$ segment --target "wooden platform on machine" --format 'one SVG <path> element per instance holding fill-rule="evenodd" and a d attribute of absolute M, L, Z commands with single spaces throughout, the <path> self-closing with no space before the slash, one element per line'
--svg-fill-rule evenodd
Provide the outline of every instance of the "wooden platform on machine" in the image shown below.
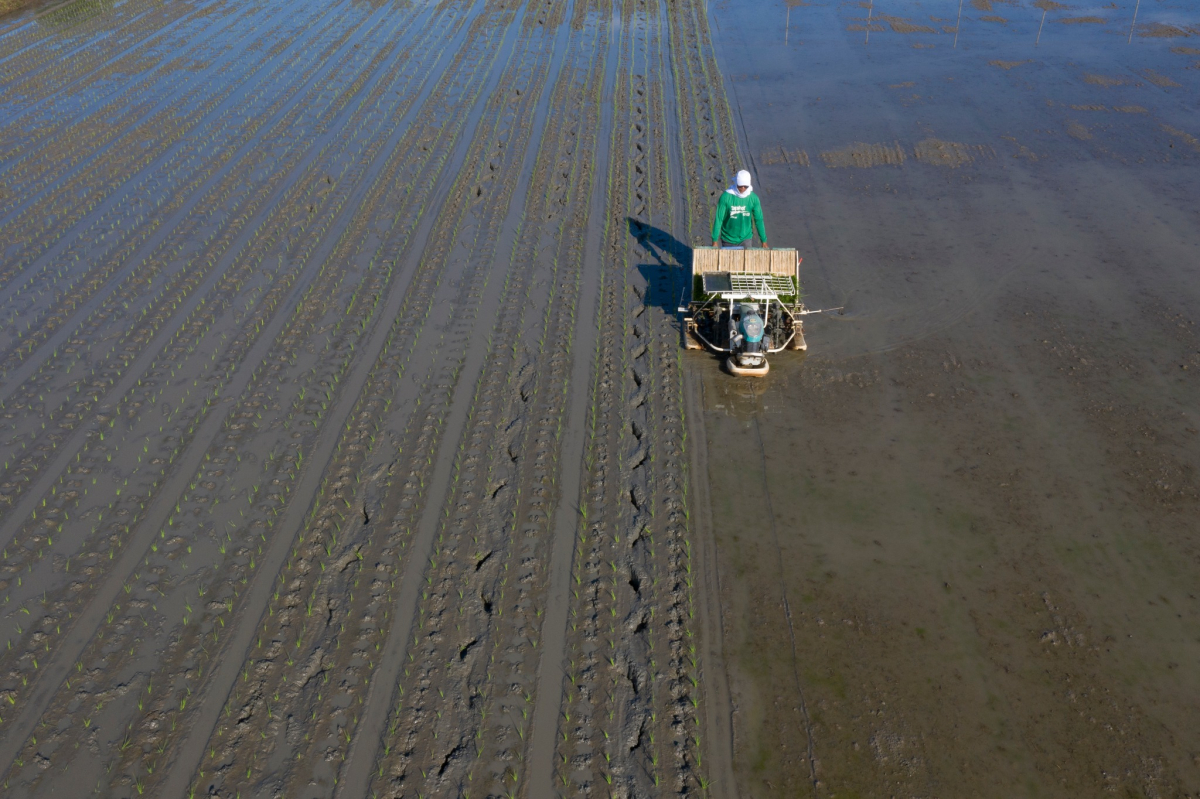
<path fill-rule="evenodd" d="M 797 251 L 793 248 L 763 249 L 746 249 L 703 247 L 695 247 L 693 251 L 692 272 L 694 276 L 719 272 L 723 272 L 735 274 L 742 273 L 765 275 L 783 275 L 799 279 L 798 271 L 799 261 Z"/>

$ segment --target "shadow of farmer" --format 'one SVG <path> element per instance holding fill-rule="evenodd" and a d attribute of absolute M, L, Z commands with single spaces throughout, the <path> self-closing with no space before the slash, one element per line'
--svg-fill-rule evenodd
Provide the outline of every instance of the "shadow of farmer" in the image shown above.
<path fill-rule="evenodd" d="M 627 217 L 629 233 L 639 244 L 641 252 L 635 254 L 638 259 L 637 268 L 646 281 L 645 305 L 656 307 L 673 314 L 684 297 L 685 281 L 690 274 L 692 254 L 691 248 L 667 232 L 631 217 Z"/>

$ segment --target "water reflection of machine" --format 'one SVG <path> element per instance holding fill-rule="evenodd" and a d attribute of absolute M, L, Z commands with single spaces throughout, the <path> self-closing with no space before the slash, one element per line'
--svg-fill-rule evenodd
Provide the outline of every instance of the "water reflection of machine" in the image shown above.
<path fill-rule="evenodd" d="M 687 305 L 682 305 L 684 346 L 689 349 L 706 349 L 727 356 L 725 366 L 732 374 L 743 376 L 763 376 L 770 370 L 766 356 L 786 350 L 807 350 L 801 316 L 822 311 L 806 311 L 801 301 L 799 267 L 802 260 L 794 249 L 749 250 L 740 248 L 694 248 L 690 299 Z"/>

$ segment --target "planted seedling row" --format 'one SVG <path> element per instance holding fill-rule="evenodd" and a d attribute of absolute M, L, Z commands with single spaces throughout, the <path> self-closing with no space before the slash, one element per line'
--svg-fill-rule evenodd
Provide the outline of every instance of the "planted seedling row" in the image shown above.
<path fill-rule="evenodd" d="M 244 253 L 217 286 L 218 291 L 225 290 L 231 299 L 245 290 L 244 281 L 263 267 L 263 263 L 270 255 L 268 246 L 284 232 L 297 225 L 302 228 L 315 207 L 311 200 L 321 201 L 333 185 L 327 171 L 321 178 L 317 169 L 310 169 L 305 179 L 293 187 L 290 194 L 278 199 L 270 218 L 257 226 L 250 253 Z M 83 417 L 88 405 L 100 401 L 105 385 L 115 385 L 140 352 L 152 339 L 155 330 L 136 325 L 109 350 L 120 358 L 106 368 L 103 358 L 85 378 L 94 386 L 100 386 L 77 399 L 74 403 L 46 414 L 42 405 L 34 409 L 28 395 L 35 391 L 42 397 L 53 392 L 49 370 L 59 365 L 52 360 L 42 378 L 29 381 L 25 406 L 34 410 L 44 419 L 48 414 L 52 423 L 65 418 L 70 426 Z M 270 181 L 259 184 L 249 184 L 257 189 L 253 202 L 222 229 L 221 234 L 201 255 L 203 259 L 189 261 L 174 273 L 181 286 L 174 286 L 176 292 L 157 304 L 160 309 L 166 309 L 157 317 L 151 315 L 152 306 L 144 307 L 142 318 L 162 324 L 175 309 L 185 303 L 189 289 L 198 285 L 214 270 L 226 251 L 237 241 L 244 226 L 253 218 L 254 210 L 274 194 Z M 305 102 L 295 106 L 293 112 L 278 122 L 275 133 L 281 134 L 297 125 L 306 126 L 308 120 L 299 117 L 299 109 L 307 109 L 315 129 L 321 132 L 335 122 L 344 105 L 356 93 L 342 92 L 332 95 L 343 99 L 329 108 Z M 205 221 L 219 216 L 220 205 L 229 203 L 228 193 L 243 188 L 236 173 L 231 173 L 227 179 L 228 189 L 215 188 L 210 194 L 212 207 L 199 206 L 195 217 Z M 145 261 L 150 264 L 180 257 L 191 229 L 185 225 L 179 233 L 179 245 L 169 240 Z M 110 306 L 97 311 L 97 316 L 118 321 L 116 304 L 137 306 L 137 295 L 118 294 Z M 358 133 L 366 104 L 361 102 L 348 127 L 352 133 Z M 367 99 L 375 101 L 392 84 L 376 83 Z M 284 171 L 294 167 L 305 150 L 300 141 Z M 146 270 L 136 271 L 128 282 L 130 291 L 136 291 Z M 91 340 L 102 338 L 100 330 L 86 328 L 79 334 Z M 349 74 L 364 75 L 358 65 L 352 62 L 344 66 Z M 20 396 L 8 400 L 6 407 L 21 407 Z M 285 262 L 280 253 L 271 265 L 277 269 Z M 69 347 L 77 352 L 63 352 L 66 358 L 77 356 L 78 347 Z M 353 185 L 353 181 L 339 180 L 338 187 Z M 11 424 L 19 430 L 22 423 L 18 418 Z M 411 102 L 412 93 L 402 93 L 407 99 Z M 332 82 L 329 87 L 345 88 Z M 326 151 L 333 142 L 325 144 Z M 356 141 L 354 136 L 345 141 Z"/>
<path fill-rule="evenodd" d="M 524 216 L 512 256 L 519 266 L 508 274 L 489 352 L 456 459 L 451 492 L 425 578 L 416 624 L 372 789 L 389 795 L 408 788 L 422 792 L 469 784 L 481 792 L 502 776 L 496 758 L 523 760 L 534 681 L 544 597 L 544 559 L 548 545 L 546 526 L 555 496 L 558 435 L 571 348 L 575 298 L 583 241 L 567 232 L 581 229 L 586 218 L 591 174 L 579 168 L 594 159 L 594 126 L 581 127 L 581 104 L 590 97 L 594 122 L 598 88 L 578 79 L 590 69 L 604 26 L 592 25 L 585 34 L 571 36 L 565 66 L 550 102 L 558 112 L 548 122 L 528 193 L 535 200 Z"/>
<path fill-rule="evenodd" d="M 698 703 L 697 674 L 683 671 L 678 653 L 688 632 L 690 597 L 686 591 L 686 501 L 680 476 L 682 444 L 673 338 L 664 332 L 674 324 L 659 308 L 669 301 L 669 269 L 678 269 L 657 230 L 672 228 L 672 201 L 663 92 L 670 89 L 664 41 L 656 32 L 665 28 L 659 4 L 626 3 L 626 14 L 635 9 L 648 24 L 643 37 L 634 35 L 618 89 L 618 117 L 627 112 L 632 123 L 627 131 L 615 131 L 614 152 L 628 148 L 632 165 L 620 165 L 609 200 L 626 203 L 613 212 L 613 219 L 633 218 L 629 230 L 609 231 L 609 262 L 616 266 L 605 274 L 602 317 L 613 329 L 602 333 L 588 459 L 592 469 L 585 496 L 588 510 L 577 550 L 568 635 L 568 660 L 556 783 L 564 795 L 598 783 L 608 790 L 650 794 L 703 788 L 698 729 L 692 731 Z M 635 263 L 642 272 L 659 272 L 648 284 L 631 276 Z M 643 33 L 640 20 L 630 20 L 634 34 Z"/>
<path fill-rule="evenodd" d="M 145 38 L 113 62 L 89 65 L 82 77 L 58 88 L 42 84 L 29 87 L 31 93 L 16 95 L 29 104 L 25 112 L 14 111 L 0 130 L 0 176 L 7 180 L 20 181 L 25 185 L 44 187 L 50 183 L 42 176 L 73 169 L 142 120 L 143 115 L 136 110 L 147 101 L 173 95 L 202 77 L 211 77 L 216 67 L 240 53 L 240 47 L 216 60 L 215 43 L 227 36 L 236 44 L 253 40 L 264 32 L 257 20 L 266 4 L 247 5 L 216 20 L 195 17 L 175 22 L 164 29 L 157 27 L 145 29 Z M 47 148 L 56 148 L 64 158 L 46 159 L 37 156 Z M 80 62 L 88 61 L 98 42 L 92 41 L 80 53 Z M 72 151 L 60 146 L 61 141 L 72 141 Z M 112 120 L 111 124 L 95 125 L 95 119 Z M 5 203 L 3 213 L 6 217 L 13 209 Z M 71 63 L 72 72 L 84 65 Z M 195 69 L 201 63 L 208 63 L 207 69 Z"/>
<path fill-rule="evenodd" d="M 381 174 L 375 185 L 377 188 L 385 186 L 388 187 L 392 187 L 396 185 L 385 179 L 390 176 L 388 176 L 386 172 Z M 320 297 L 328 295 L 329 286 L 319 286 L 317 287 L 324 290 L 316 292 L 316 296 Z M 351 234 L 346 237 L 347 240 L 359 240 L 351 231 Z M 341 272 L 337 270 L 333 270 L 335 274 L 341 275 Z M 402 150 L 399 152 L 414 152 L 411 150 Z M 453 139 L 452 133 L 449 139 Z M 178 446 L 175 451 L 179 451 Z M 391 216 L 389 212 L 387 216 Z M 384 210 L 386 213 L 386 208 Z"/>
<path fill-rule="evenodd" d="M 581 499 L 581 529 L 571 582 L 572 604 L 568 622 L 566 672 L 558 741 L 556 787 L 565 794 L 593 784 L 613 785 L 612 752 L 605 749 L 611 734 L 615 711 L 605 719 L 605 708 L 616 688 L 615 678 L 604 669 L 615 664 L 617 642 L 616 627 L 617 542 L 623 530 L 614 526 L 608 507 L 619 499 L 621 427 L 629 423 L 622 421 L 624 353 L 620 343 L 627 330 L 628 265 L 623 250 L 624 226 L 610 222 L 606 227 L 604 266 L 602 274 L 599 339 L 591 420 L 591 436 L 586 452 L 585 496 Z M 634 110 L 629 78 L 638 49 L 645 49 L 645 25 L 633 26 L 633 10 L 628 2 L 621 9 L 623 28 L 629 32 L 620 43 L 615 94 L 616 119 L 628 119 L 628 125 L 615 125 L 610 149 L 614 156 L 609 175 L 608 220 L 624 220 L 630 186 L 630 175 L 645 176 L 645 114 L 625 117 Z M 641 150 L 630 139 L 640 133 Z M 608 605 L 603 600 L 607 589 Z"/>
<path fill-rule="evenodd" d="M 20 274 L 97 209 L 122 196 L 118 192 L 128 188 L 129 180 L 171 152 L 184 137 L 195 134 L 201 143 L 211 145 L 198 126 L 254 75 L 255 70 L 235 67 L 258 55 L 246 48 L 222 70 L 234 73 L 227 80 L 198 84 L 180 95 L 168 106 L 158 108 L 139 128 L 143 133 L 137 145 L 108 150 L 65 180 L 40 193 L 37 200 L 6 223 L 0 249 L 7 254 L 4 268 L 0 272 L 0 285 L 4 285 Z M 333 38 L 325 40 L 333 53 L 353 36 L 358 27 L 333 14 L 310 35 Z M 309 74 L 323 65 L 297 45 L 294 55 L 311 56 L 304 71 Z M 294 89 L 303 86 L 307 76 L 292 75 Z"/>
<path fill-rule="evenodd" d="M 18 29 L 0 39 L 0 80 L 11 85 L 31 76 L 48 84 L 35 98 L 56 92 L 85 76 L 114 55 L 154 36 L 183 17 L 190 9 L 173 8 L 147 0 L 121 4 L 116 16 L 98 15 L 82 20 L 72 19 L 70 6 L 30 20 Z M 76 60 L 82 61 L 85 68 L 66 70 L 67 63 Z M 30 96 L 22 93 L 9 102 Z M 87 7 L 89 3 L 78 3 L 76 7 Z"/>

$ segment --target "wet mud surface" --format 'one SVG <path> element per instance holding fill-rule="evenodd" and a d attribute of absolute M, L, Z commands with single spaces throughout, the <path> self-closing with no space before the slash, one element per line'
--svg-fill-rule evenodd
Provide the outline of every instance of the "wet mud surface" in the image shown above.
<path fill-rule="evenodd" d="M 737 789 L 742 796 L 1194 796 L 1200 793 L 1200 677 L 1198 512 L 1200 508 L 1200 277 L 1200 145 L 1200 17 L 1191 3 L 1144 3 L 1091 4 L 978 1 L 963 4 L 912 2 L 711 4 L 714 34 L 744 154 L 754 165 L 772 243 L 800 248 L 809 307 L 846 306 L 844 315 L 807 317 L 808 358 L 777 357 L 763 381 L 733 380 L 706 355 L 686 356 L 687 400 L 703 418 L 709 518 L 720 599 L 720 661 L 730 696 L 728 724 Z"/>
<path fill-rule="evenodd" d="M 0 764 L 5 796 L 138 796 L 701 795 L 729 771 L 708 740 L 718 703 L 706 689 L 698 606 L 710 608 L 690 521 L 691 459 L 676 308 L 693 233 L 701 235 L 737 141 L 702 3 L 588 0 L 291 3 L 79 0 L 0 18 L 0 549 Z"/>
<path fill-rule="evenodd" d="M 1079 8 L 1041 1 L 925 5 L 605 0 L 359 2 L 77 0 L 0 17 L 0 763 L 5 796 L 220 796 L 1095 795 L 1177 796 L 1200 791 L 1197 691 L 1197 295 L 1200 20 L 1185 6 Z M 716 194 L 740 165 L 754 169 L 774 243 L 801 249 L 809 306 L 845 305 L 845 314 L 809 318 L 810 355 L 777 357 L 766 381 L 733 381 L 708 356 L 682 352 L 676 315 L 690 246 L 705 241 Z"/>

